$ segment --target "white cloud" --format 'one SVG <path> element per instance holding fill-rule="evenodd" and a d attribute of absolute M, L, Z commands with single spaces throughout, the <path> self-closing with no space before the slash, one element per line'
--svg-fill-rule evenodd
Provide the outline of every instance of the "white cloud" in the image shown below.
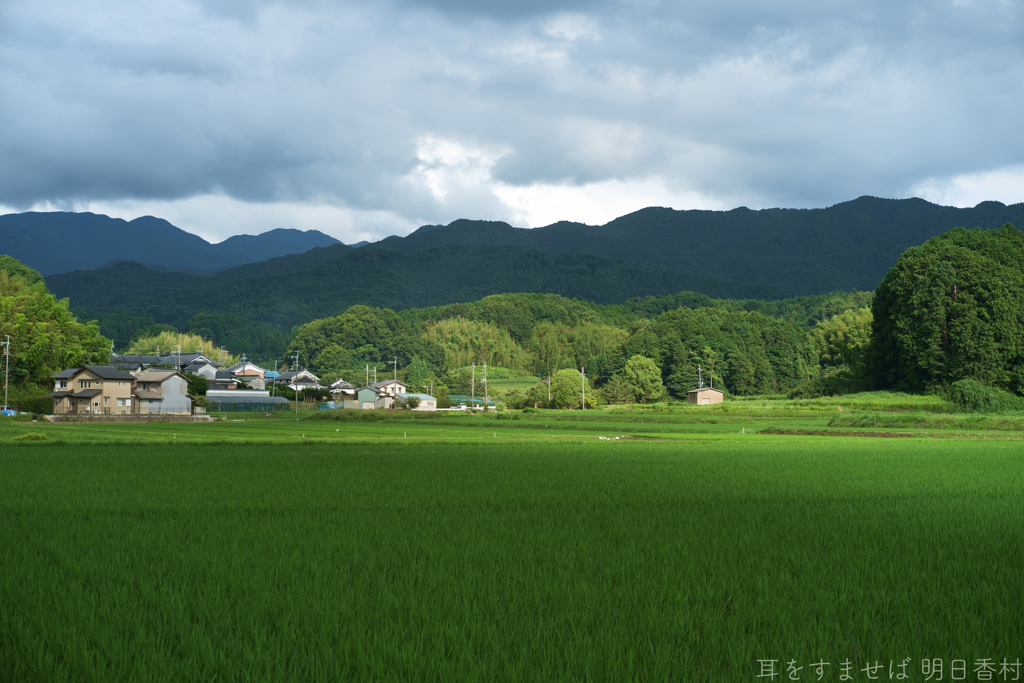
<path fill-rule="evenodd" d="M 475 217 L 535 226 L 563 219 L 597 223 L 651 203 L 686 208 L 824 206 L 865 194 L 896 197 L 909 189 L 947 204 L 988 199 L 1016 202 L 1024 151 L 1017 114 L 1024 106 L 1023 5 L 1005 0 L 822 3 L 809 0 L 654 3 L 557 2 L 475 3 L 464 0 L 397 0 L 381 3 L 172 0 L 138 3 L 121 0 L 10 0 L 0 6 L 0 202 L 18 211 L 37 206 L 83 207 L 125 217 L 151 213 L 211 238 L 278 227 L 318 228 L 347 242 L 406 232 L 420 225 Z"/>
<path fill-rule="evenodd" d="M 966 174 L 940 179 L 932 178 L 918 183 L 910 190 L 910 194 L 938 204 L 963 208 L 975 206 L 984 201 L 999 201 L 1007 205 L 1024 202 L 1024 164 L 996 170 Z"/>

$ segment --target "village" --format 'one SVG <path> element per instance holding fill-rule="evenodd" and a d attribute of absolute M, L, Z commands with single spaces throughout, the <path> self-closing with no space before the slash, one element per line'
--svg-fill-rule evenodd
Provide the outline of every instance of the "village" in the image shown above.
<path fill-rule="evenodd" d="M 200 352 L 160 355 L 112 353 L 110 365 L 90 365 L 68 368 L 51 376 L 54 382 L 52 420 L 59 421 L 72 417 L 123 419 L 155 419 L 192 416 L 197 421 L 210 420 L 209 412 L 266 412 L 290 409 L 294 402 L 276 393 L 279 388 L 286 387 L 300 397 L 303 392 L 330 393 L 330 400 L 314 404 L 321 410 L 344 410 L 404 409 L 418 411 L 468 410 L 476 406 L 494 406 L 497 402 L 478 399 L 465 400 L 449 408 L 439 407 L 437 398 L 428 394 L 411 392 L 410 386 L 396 377 L 368 383 L 359 387 L 341 378 L 325 386 L 319 377 L 307 369 L 268 370 L 243 357 L 228 368 Z M 721 390 L 702 386 L 687 393 L 686 402 L 697 405 L 712 405 L 722 402 L 724 394 Z M 205 378 L 208 386 L 201 402 L 190 393 L 188 375 Z"/>
<path fill-rule="evenodd" d="M 307 369 L 292 369 L 281 372 L 265 369 L 243 357 L 237 364 L 226 367 L 199 352 L 166 355 L 112 354 L 111 365 L 74 367 L 52 375 L 55 390 L 49 395 L 54 399 L 54 416 L 206 416 L 208 411 L 233 412 L 287 410 L 292 402 L 276 393 L 277 388 L 286 387 L 297 394 L 312 390 L 329 390 L 332 400 L 321 405 L 321 409 L 383 409 L 400 408 L 422 411 L 438 410 L 436 397 L 425 394 L 409 392 L 409 386 L 395 378 L 358 387 L 340 378 L 327 386 L 322 385 L 319 378 Z M 197 397 L 190 394 L 187 373 L 206 379 L 205 406 L 194 405 Z"/>

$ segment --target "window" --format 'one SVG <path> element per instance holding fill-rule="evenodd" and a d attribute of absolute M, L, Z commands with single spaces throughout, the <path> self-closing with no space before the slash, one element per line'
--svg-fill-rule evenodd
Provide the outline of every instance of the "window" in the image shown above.
<path fill-rule="evenodd" d="M 80 388 L 86 389 L 91 387 L 92 382 L 88 380 L 80 380 L 79 382 Z"/>
<path fill-rule="evenodd" d="M 58 380 L 57 384 L 58 388 L 66 388 L 67 386 L 67 380 Z"/>
<path fill-rule="evenodd" d="M 104 397 L 103 400 L 104 405 L 107 405 L 108 403 L 108 397 Z"/>
<path fill-rule="evenodd" d="M 97 401 L 98 402 L 94 402 L 93 405 L 95 407 L 99 407 L 100 405 L 101 404 Z"/>
<path fill-rule="evenodd" d="M 117 405 L 120 406 L 131 406 L 131 399 L 129 398 L 118 398 L 117 401 Z"/>

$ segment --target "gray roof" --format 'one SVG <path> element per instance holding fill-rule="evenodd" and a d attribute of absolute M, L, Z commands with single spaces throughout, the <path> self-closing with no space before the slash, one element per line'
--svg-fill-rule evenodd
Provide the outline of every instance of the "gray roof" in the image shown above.
<path fill-rule="evenodd" d="M 135 394 L 138 399 L 153 400 L 163 400 L 163 397 L 160 393 L 153 390 L 138 389 Z"/>
<path fill-rule="evenodd" d="M 260 404 L 285 404 L 289 403 L 288 399 L 277 396 L 264 396 L 260 395 L 254 396 L 243 390 L 239 390 L 236 395 L 230 397 L 218 396 L 212 397 L 208 395 L 207 400 L 214 405 Z"/>
<path fill-rule="evenodd" d="M 215 376 L 215 380 L 236 380 L 237 382 L 237 377 L 232 373 L 226 370 L 218 370 Z"/>
<path fill-rule="evenodd" d="M 156 369 L 150 368 L 139 374 L 137 378 L 138 382 L 159 382 L 161 383 L 173 376 L 177 376 L 185 379 L 181 374 L 174 370 L 164 369 Z"/>
<path fill-rule="evenodd" d="M 102 389 L 87 389 L 85 390 L 77 391 L 72 394 L 73 397 L 78 398 L 89 398 L 94 397 L 102 393 Z"/>
<path fill-rule="evenodd" d="M 98 375 L 103 379 L 120 380 L 129 380 L 134 381 L 136 378 L 132 375 L 117 368 L 110 366 L 97 366 L 87 365 L 86 368 Z"/>
<path fill-rule="evenodd" d="M 725 393 L 719 390 L 709 387 L 704 387 L 702 388 L 692 389 L 687 392 L 687 394 L 696 393 L 706 391 L 713 391 L 717 393 L 723 394 Z"/>
<path fill-rule="evenodd" d="M 83 367 L 89 370 L 103 379 L 122 380 L 135 381 L 134 376 L 115 367 L 111 366 L 100 366 L 88 365 Z M 59 373 L 50 376 L 54 379 L 70 379 L 80 372 L 83 368 L 78 367 L 74 368 L 70 368 Z"/>
<path fill-rule="evenodd" d="M 382 387 L 391 384 L 400 384 L 403 386 L 408 386 L 407 384 L 398 380 L 393 379 L 389 380 L 385 380 L 373 383 L 368 386 L 377 388 L 378 387 Z"/>

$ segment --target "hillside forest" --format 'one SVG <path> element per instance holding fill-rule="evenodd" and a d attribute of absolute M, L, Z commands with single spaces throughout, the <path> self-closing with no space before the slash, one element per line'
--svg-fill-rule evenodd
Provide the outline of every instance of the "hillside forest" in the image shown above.
<path fill-rule="evenodd" d="M 733 396 L 774 395 L 806 396 L 885 388 L 916 392 L 945 391 L 966 380 L 1005 394 L 1024 395 L 1024 235 L 1009 224 L 995 230 L 955 228 L 904 252 L 874 293 L 855 291 L 765 301 L 757 299 L 717 299 L 690 291 L 631 299 L 619 304 L 600 304 L 553 294 L 496 294 L 469 302 L 398 310 L 357 304 L 278 333 L 283 352 L 256 354 L 249 348 L 228 345 L 233 325 L 246 325 L 228 315 L 195 314 L 183 332 L 269 365 L 287 366 L 289 355 L 327 381 L 342 377 L 360 386 L 369 374 L 396 375 L 418 389 L 457 395 L 479 389 L 485 362 L 492 381 L 517 377 L 552 378 L 512 390 L 502 397 L 510 406 L 573 407 L 575 390 L 560 395 L 560 387 L 586 384 L 588 403 L 652 402 L 682 396 L 701 380 Z M 14 353 L 12 382 L 45 384 L 47 374 L 75 362 L 97 361 L 110 346 L 94 324 L 75 323 L 66 300 L 54 299 L 37 273 L 7 257 L 0 273 L 3 319 L 0 334 L 13 333 L 14 349 L 52 347 L 54 338 L 69 341 L 60 353 Z M 178 332 L 163 324 L 136 329 L 130 346 L 145 348 L 156 334 Z"/>

